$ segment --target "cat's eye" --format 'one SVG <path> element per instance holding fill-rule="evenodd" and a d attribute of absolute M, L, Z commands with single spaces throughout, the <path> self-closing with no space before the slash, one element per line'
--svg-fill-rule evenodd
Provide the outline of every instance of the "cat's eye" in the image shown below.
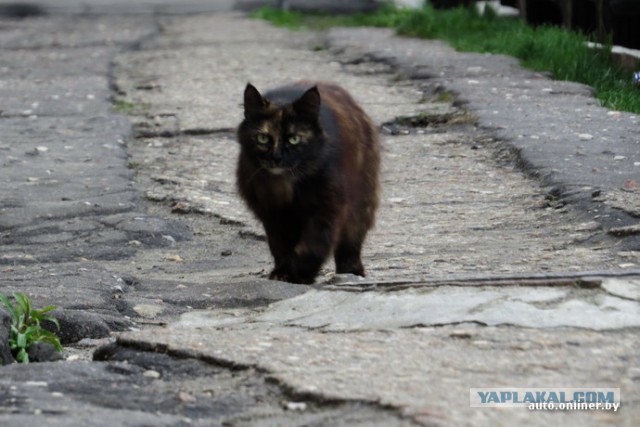
<path fill-rule="evenodd" d="M 300 141 L 300 137 L 297 135 L 291 135 L 293 136 L 289 136 L 288 140 L 289 144 L 294 145 L 298 144 Z"/>
<path fill-rule="evenodd" d="M 261 144 L 266 144 L 268 143 L 270 139 L 268 135 L 264 134 L 258 134 L 256 138 L 257 142 Z"/>

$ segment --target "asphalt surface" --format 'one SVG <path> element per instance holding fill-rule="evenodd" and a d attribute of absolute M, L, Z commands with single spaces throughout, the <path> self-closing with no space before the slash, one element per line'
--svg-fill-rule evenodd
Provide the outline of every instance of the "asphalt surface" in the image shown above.
<path fill-rule="evenodd" d="M 589 88 L 521 69 L 511 57 L 457 53 L 441 43 L 396 37 L 386 30 L 336 29 L 324 34 L 291 33 L 226 12 L 250 2 L 76 2 L 68 0 L 33 9 L 27 19 L 0 18 L 0 292 L 27 291 L 36 306 L 57 305 L 66 360 L 0 367 L 0 422 L 33 425 L 459 425 L 525 424 L 634 425 L 638 412 L 639 248 L 640 117 L 599 107 Z M 266 87 L 301 75 L 338 81 L 352 91 L 379 124 L 385 143 L 384 199 L 379 220 L 364 257 L 371 273 L 367 281 L 334 277 L 329 266 L 315 287 L 266 281 L 270 261 L 262 232 L 233 193 L 234 128 L 241 114 L 237 100 L 247 79 Z M 468 408 L 468 387 L 505 384 L 516 386 L 609 386 L 622 388 L 622 413 L 536 413 Z M 4 317 L 0 337 L 9 333 Z"/>

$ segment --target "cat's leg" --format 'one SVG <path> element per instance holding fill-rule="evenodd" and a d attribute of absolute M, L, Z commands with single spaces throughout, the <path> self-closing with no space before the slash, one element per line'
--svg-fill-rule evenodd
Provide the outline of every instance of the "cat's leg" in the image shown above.
<path fill-rule="evenodd" d="M 365 270 L 361 258 L 361 250 L 367 234 L 374 224 L 374 217 L 377 204 L 377 189 L 374 187 L 366 187 L 366 191 L 361 199 L 359 204 L 352 207 L 347 215 L 347 219 L 343 223 L 339 238 L 336 245 L 334 253 L 334 258 L 337 274 L 352 274 L 365 277 Z"/>
<path fill-rule="evenodd" d="M 306 284 L 313 283 L 323 264 L 329 256 L 337 236 L 337 225 L 339 216 L 343 214 L 342 205 L 334 201 L 335 194 L 331 194 L 326 203 L 317 206 L 311 215 L 297 211 L 289 212 L 285 215 L 280 213 L 272 220 L 263 221 L 268 238 L 270 248 L 276 264 L 270 275 L 270 279 Z"/>
<path fill-rule="evenodd" d="M 306 224 L 302 231 L 291 222 L 282 221 L 277 223 L 272 223 L 267 227 L 265 222 L 270 250 L 276 264 L 268 277 L 272 280 L 276 280 L 304 284 L 312 284 L 322 265 L 330 254 L 334 226 L 332 222 L 327 222 L 325 218 L 320 219 L 312 218 Z"/>
<path fill-rule="evenodd" d="M 365 271 L 361 259 L 361 250 L 364 239 L 364 235 L 360 236 L 351 236 L 343 235 L 343 238 L 339 241 L 334 253 L 334 258 L 337 274 L 352 274 L 365 277 Z"/>
<path fill-rule="evenodd" d="M 299 232 L 298 228 L 293 221 L 289 221 L 283 220 L 282 216 L 278 216 L 263 221 L 264 226 L 270 251 L 274 259 L 275 265 L 269 276 L 270 280 L 291 281 L 291 262 L 294 245 L 299 240 Z"/>
<path fill-rule="evenodd" d="M 294 247 L 293 254 L 291 260 L 291 282 L 309 284 L 313 283 L 323 264 L 329 256 L 332 248 L 336 227 L 336 222 L 335 215 L 326 212 L 322 214 L 319 213 L 309 218 L 302 229 L 299 241 Z"/>

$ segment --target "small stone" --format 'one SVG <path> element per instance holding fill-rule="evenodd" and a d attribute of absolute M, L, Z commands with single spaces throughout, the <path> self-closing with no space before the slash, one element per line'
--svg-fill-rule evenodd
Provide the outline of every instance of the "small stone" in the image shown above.
<path fill-rule="evenodd" d="M 637 265 L 634 263 L 620 263 L 622 264 L 618 264 L 618 267 L 622 269 L 627 269 L 635 267 Z"/>
<path fill-rule="evenodd" d="M 221 252 L 221 256 L 225 257 L 230 256 L 231 256 L 233 252 L 230 250 L 224 250 Z"/>
<path fill-rule="evenodd" d="M 75 344 L 76 347 L 85 348 L 104 346 L 115 342 L 116 338 L 110 336 L 103 338 L 84 338 L 79 341 Z"/>
<path fill-rule="evenodd" d="M 176 242 L 176 240 L 173 236 L 169 235 L 162 235 L 162 238 L 168 241 L 172 244 Z"/>
<path fill-rule="evenodd" d="M 629 367 L 627 371 L 627 376 L 633 379 L 640 379 L 640 367 Z"/>
<path fill-rule="evenodd" d="M 621 155 L 617 155 L 615 156 L 614 157 L 614 161 L 620 161 L 626 159 L 626 157 Z"/>
<path fill-rule="evenodd" d="M 294 411 L 305 411 L 307 408 L 307 404 L 304 402 L 292 402 L 287 401 L 283 402 L 283 408 L 287 410 Z"/>
<path fill-rule="evenodd" d="M 580 232 L 585 232 L 596 231 L 600 229 L 600 224 L 596 221 L 589 221 L 591 222 L 586 222 L 578 224 L 575 231 Z"/>
<path fill-rule="evenodd" d="M 632 179 L 627 179 L 623 184 L 622 188 L 624 191 L 635 192 L 640 192 L 640 184 L 636 181 Z"/>
<path fill-rule="evenodd" d="M 171 211 L 172 213 L 183 214 L 187 214 L 191 212 L 191 207 L 188 203 L 182 202 L 176 202 L 171 205 Z"/>
<path fill-rule="evenodd" d="M 150 378 L 157 379 L 161 377 L 161 374 L 158 372 L 154 370 L 146 370 L 143 374 L 144 377 Z"/>
<path fill-rule="evenodd" d="M 196 398 L 187 392 L 182 391 L 180 392 L 179 393 L 179 399 L 183 402 L 195 402 L 196 400 Z"/>
<path fill-rule="evenodd" d="M 593 139 L 593 135 L 592 135 L 588 133 L 580 133 L 582 134 L 578 134 L 579 139 L 584 140 L 589 140 Z"/>
<path fill-rule="evenodd" d="M 469 339 L 473 336 L 472 335 L 469 331 L 461 330 L 454 330 L 448 335 L 452 338 L 461 339 Z"/>
<path fill-rule="evenodd" d="M 164 308 L 162 306 L 151 304 L 139 304 L 135 306 L 134 305 L 133 310 L 140 316 L 146 318 L 154 318 L 162 312 Z"/>
<path fill-rule="evenodd" d="M 182 256 L 175 254 L 177 255 L 168 255 L 166 258 L 166 260 L 174 262 L 181 262 L 185 261 L 180 257 Z"/>
<path fill-rule="evenodd" d="M 24 386 L 37 387 L 48 387 L 48 382 L 44 381 L 26 381 L 22 383 Z"/>
<path fill-rule="evenodd" d="M 490 341 L 484 340 L 475 340 L 471 343 L 475 346 L 481 349 L 488 349 L 492 347 L 492 343 Z"/>
<path fill-rule="evenodd" d="M 49 362 L 53 361 L 62 360 L 63 358 L 62 354 L 56 350 L 53 345 L 45 342 L 36 342 L 31 345 L 28 351 L 29 359 L 32 362 Z"/>

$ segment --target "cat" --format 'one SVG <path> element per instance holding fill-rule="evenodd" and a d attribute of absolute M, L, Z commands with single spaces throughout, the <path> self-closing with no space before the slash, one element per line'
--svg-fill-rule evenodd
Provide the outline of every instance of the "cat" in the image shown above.
<path fill-rule="evenodd" d="M 238 191 L 248 207 L 264 226 L 270 251 L 275 261 L 275 266 L 269 275 L 269 279 L 306 284 L 313 283 L 323 264 L 333 252 L 337 274 L 349 273 L 364 276 L 365 270 L 361 260 L 362 245 L 369 230 L 373 227 L 379 202 L 380 147 L 377 130 L 372 121 L 346 90 L 335 84 L 323 82 L 308 83 L 303 81 L 269 91 L 263 96 L 251 83 L 247 84 L 244 93 L 244 119 L 238 127 L 237 136 L 241 147 L 236 174 Z"/>

